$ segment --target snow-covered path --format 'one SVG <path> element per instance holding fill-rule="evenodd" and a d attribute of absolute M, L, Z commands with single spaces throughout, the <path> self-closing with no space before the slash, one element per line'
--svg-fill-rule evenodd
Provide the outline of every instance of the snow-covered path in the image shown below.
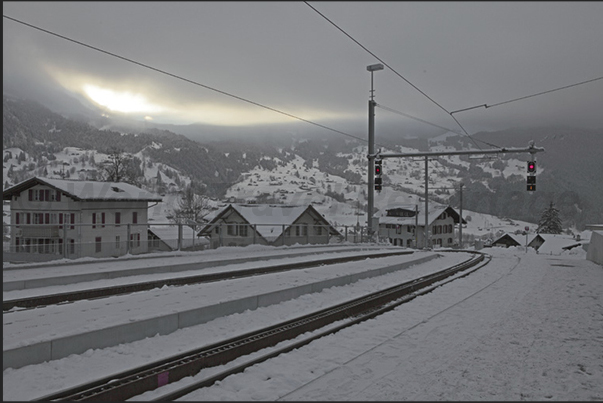
<path fill-rule="evenodd" d="M 562 259 L 511 250 L 491 249 L 495 257 L 492 264 L 465 278 L 451 283 L 379 317 L 312 343 L 293 352 L 248 369 L 245 374 L 234 375 L 211 387 L 190 394 L 181 400 L 430 400 L 602 400 L 603 395 L 603 267 L 581 259 Z"/>

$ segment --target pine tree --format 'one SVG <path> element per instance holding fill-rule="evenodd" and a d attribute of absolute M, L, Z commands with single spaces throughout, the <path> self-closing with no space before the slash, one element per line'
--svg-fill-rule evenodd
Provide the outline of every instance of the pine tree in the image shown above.
<path fill-rule="evenodd" d="M 562 225 L 561 221 L 559 217 L 559 210 L 554 207 L 554 204 L 551 200 L 550 206 L 544 210 L 542 215 L 538 224 L 537 233 L 550 234 L 558 234 L 562 233 Z"/>

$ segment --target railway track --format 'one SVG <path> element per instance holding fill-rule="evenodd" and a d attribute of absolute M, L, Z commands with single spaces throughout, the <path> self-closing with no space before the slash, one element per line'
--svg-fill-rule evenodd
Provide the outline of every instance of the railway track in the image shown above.
<path fill-rule="evenodd" d="M 295 338 L 302 334 L 315 331 L 339 321 L 344 323 L 269 353 L 203 380 L 196 382 L 178 390 L 165 394 L 155 400 L 173 400 L 200 388 L 208 386 L 248 367 L 309 343 L 314 340 L 383 313 L 443 285 L 442 281 L 458 273 L 465 272 L 450 281 L 467 275 L 481 267 L 480 263 L 487 264 L 491 257 L 481 252 L 470 252 L 474 255 L 468 260 L 435 273 L 416 279 L 340 304 L 269 327 L 184 353 L 59 392 L 35 400 L 38 401 L 123 401 L 189 376 L 193 376 L 203 369 L 225 364 L 241 357 Z"/>
<path fill-rule="evenodd" d="M 250 269 L 212 273 L 183 277 L 159 280 L 85 290 L 9 300 L 3 300 L 3 313 L 10 313 L 14 307 L 30 309 L 51 305 L 75 302 L 81 300 L 102 298 L 159 288 L 166 286 L 177 286 L 227 280 L 272 273 L 308 268 L 323 265 L 351 262 L 371 258 L 380 258 L 399 255 L 413 254 L 413 251 L 397 251 L 382 253 L 340 257 L 268 266 Z"/>

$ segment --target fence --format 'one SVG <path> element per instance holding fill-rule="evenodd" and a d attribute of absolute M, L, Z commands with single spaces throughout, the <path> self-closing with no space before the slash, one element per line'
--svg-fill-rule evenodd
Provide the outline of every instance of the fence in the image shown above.
<path fill-rule="evenodd" d="M 198 234 L 204 226 L 200 225 L 195 228 L 182 224 L 156 223 L 122 224 L 23 224 L 15 225 L 4 223 L 3 228 L 3 262 L 39 262 L 65 258 L 72 259 L 87 257 L 114 257 L 172 251 L 178 250 L 191 251 L 230 246 L 245 246 L 254 244 L 278 246 L 300 244 L 327 244 L 347 242 L 356 243 L 368 242 L 367 228 L 360 226 L 341 226 L 299 225 L 287 226 L 280 224 L 221 224 L 214 227 L 206 235 L 199 238 Z M 332 228 L 337 230 L 338 234 L 333 234 Z"/>

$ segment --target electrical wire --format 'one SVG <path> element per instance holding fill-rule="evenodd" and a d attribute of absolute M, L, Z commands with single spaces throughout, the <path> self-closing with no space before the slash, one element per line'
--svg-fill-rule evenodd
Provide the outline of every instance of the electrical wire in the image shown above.
<path fill-rule="evenodd" d="M 449 131 L 456 134 L 463 135 L 463 133 L 446 128 L 424 120 L 396 110 L 376 103 L 376 106 L 393 113 L 401 115 L 418 121 L 441 129 Z M 470 136 L 468 136 L 475 144 L 475 141 L 479 141 L 490 146 L 497 148 L 502 148 L 502 147 L 492 144 L 482 140 L 474 139 Z M 481 148 L 478 146 L 479 150 Z"/>
<path fill-rule="evenodd" d="M 510 103 L 529 98 L 534 97 L 553 92 L 585 84 L 593 82 L 599 80 L 603 79 L 603 75 L 602 77 L 600 77 L 573 84 L 557 88 L 526 96 L 521 97 L 498 103 L 490 105 L 486 104 L 479 105 L 450 112 L 451 115 L 460 112 L 478 108 L 482 107 L 486 108 L 490 108 L 501 105 Z"/>
<path fill-rule="evenodd" d="M 451 116 L 463 131 L 474 143 L 477 147 L 481 149 L 460 123 L 449 111 L 434 100 L 407 79 L 400 74 L 394 69 L 384 61 L 355 39 L 349 34 L 344 30 L 315 8 L 306 1 L 304 3 L 331 24 L 363 49 L 382 63 L 403 80 L 449 115 Z"/>
<path fill-rule="evenodd" d="M 404 116 L 429 125 L 448 131 L 461 135 L 464 134 L 447 128 L 427 121 L 410 115 L 393 109 L 386 106 L 380 104 L 376 104 L 376 106 L 387 111 Z"/>
<path fill-rule="evenodd" d="M 364 142 L 368 142 L 368 140 L 349 134 L 297 116 L 279 110 L 244 98 L 194 81 L 145 64 L 110 52 L 67 37 L 25 22 L 16 19 L 3 14 L 3 17 L 13 21 L 43 32 L 80 45 L 97 51 L 117 58 L 166 75 L 207 89 L 239 100 L 292 118 L 341 134 Z"/>

